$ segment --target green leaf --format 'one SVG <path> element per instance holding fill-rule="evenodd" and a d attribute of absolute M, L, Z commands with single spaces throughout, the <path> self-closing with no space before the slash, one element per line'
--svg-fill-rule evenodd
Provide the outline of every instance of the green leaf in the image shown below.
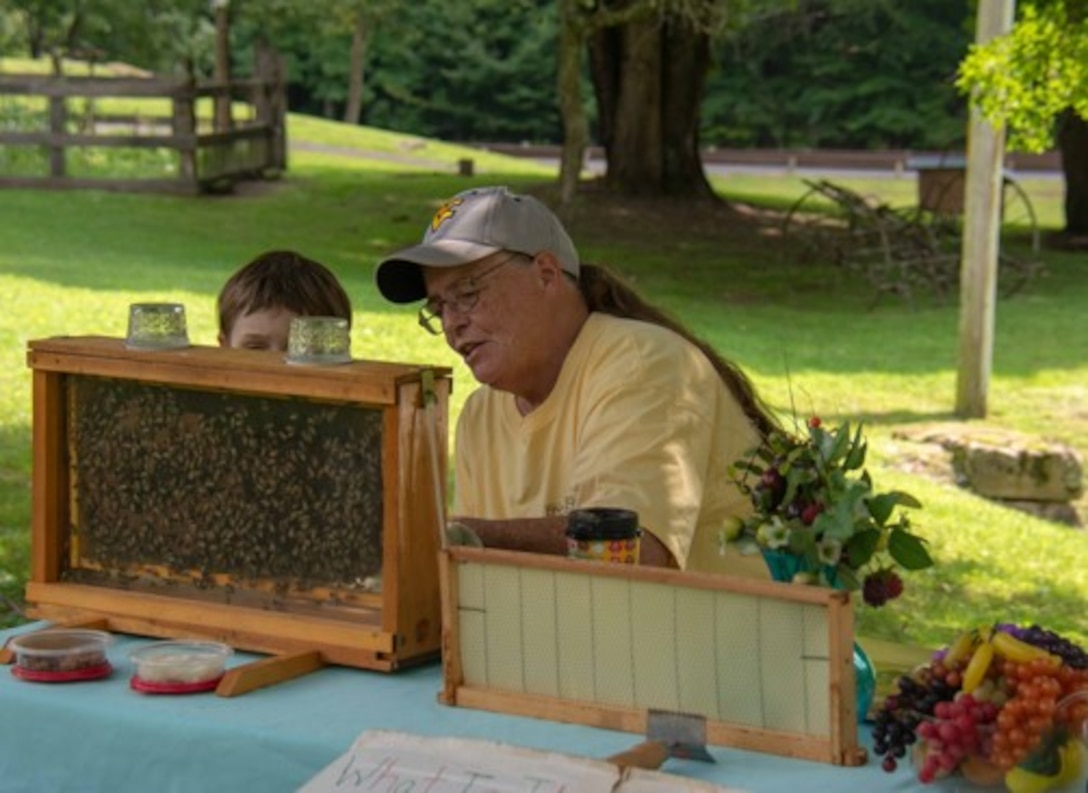
<path fill-rule="evenodd" d="M 816 533 L 845 543 L 854 531 L 853 512 L 848 497 L 836 503 L 831 511 L 826 511 L 817 516 L 812 526 Z"/>
<path fill-rule="evenodd" d="M 1060 773 L 1062 768 L 1061 747 L 1069 736 L 1064 729 L 1053 729 L 1047 731 L 1043 741 L 1018 765 L 1026 771 L 1048 777 L 1053 777 Z"/>
<path fill-rule="evenodd" d="M 802 474 L 798 469 L 791 469 L 786 477 L 786 489 L 781 501 L 781 505 L 790 505 L 796 496 L 799 485 L 801 484 Z"/>
<path fill-rule="evenodd" d="M 736 473 L 741 472 L 753 473 L 757 475 L 762 474 L 765 469 L 761 466 L 751 461 L 744 460 L 742 461 L 737 461 L 730 466 L 730 473 L 735 475 Z"/>
<path fill-rule="evenodd" d="M 860 425 L 850 449 L 843 464 L 845 470 L 856 470 L 862 468 L 866 459 L 867 449 L 867 443 L 862 439 Z"/>
<path fill-rule="evenodd" d="M 868 508 L 874 520 L 881 526 L 885 525 L 887 521 L 890 517 L 897 503 L 894 493 L 885 493 L 867 499 Z"/>
<path fill-rule="evenodd" d="M 894 496 L 898 505 L 911 508 L 922 509 L 922 504 L 915 497 L 907 493 L 900 491 L 892 491 L 890 495 Z"/>
<path fill-rule="evenodd" d="M 802 555 L 809 559 L 810 566 L 815 570 L 816 554 L 816 548 L 815 531 L 800 529 L 791 532 L 790 539 L 789 548 L 791 552 L 797 555 Z"/>
<path fill-rule="evenodd" d="M 846 422 L 836 430 L 834 437 L 834 444 L 830 454 L 826 457 L 830 461 L 837 460 L 845 456 L 849 447 L 851 438 L 849 422 Z"/>
<path fill-rule="evenodd" d="M 883 533 L 876 529 L 867 529 L 856 534 L 845 543 L 845 550 L 852 565 L 859 568 L 866 565 L 876 551 Z"/>
<path fill-rule="evenodd" d="M 847 564 L 840 563 L 835 569 L 837 584 L 840 588 L 848 590 L 856 590 L 860 588 L 860 582 L 855 573 Z"/>
<path fill-rule="evenodd" d="M 919 570 L 932 566 L 933 560 L 924 546 L 924 541 L 915 535 L 901 529 L 894 529 L 890 535 L 888 545 L 888 552 L 895 561 L 907 570 Z"/>
<path fill-rule="evenodd" d="M 892 491 L 871 497 L 867 501 L 870 513 L 878 524 L 883 526 L 891 516 L 895 506 L 921 508 L 921 503 L 911 495 L 901 491 Z"/>

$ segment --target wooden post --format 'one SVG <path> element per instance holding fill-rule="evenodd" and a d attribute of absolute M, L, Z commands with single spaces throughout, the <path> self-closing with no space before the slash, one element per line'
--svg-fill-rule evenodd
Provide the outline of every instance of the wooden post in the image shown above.
<path fill-rule="evenodd" d="M 183 90 L 176 92 L 173 98 L 173 110 L 172 129 L 174 138 L 178 140 L 179 162 L 179 180 L 190 185 L 195 185 L 197 178 L 197 143 L 195 113 L 196 94 L 194 81 L 190 74 Z"/>
<path fill-rule="evenodd" d="M 62 137 L 66 134 L 67 113 L 66 108 L 66 98 L 64 94 L 50 96 L 49 103 L 50 132 L 52 139 L 49 145 L 50 153 L 50 177 L 63 178 L 66 174 L 65 144 Z"/>
<path fill-rule="evenodd" d="M 258 47 L 258 60 L 261 65 L 258 70 L 259 78 L 264 84 L 262 90 L 267 98 L 266 115 L 264 122 L 269 128 L 269 148 L 267 166 L 280 171 L 286 170 L 287 164 L 286 118 L 287 107 L 286 86 L 286 76 L 283 57 L 266 43 Z"/>
<path fill-rule="evenodd" d="M 254 110 L 254 122 L 259 126 L 266 126 L 270 125 L 271 112 L 270 83 L 272 79 L 269 45 L 260 39 L 254 47 L 253 70 L 255 85 L 251 97 Z"/>
<path fill-rule="evenodd" d="M 963 418 L 984 417 L 987 412 L 987 395 L 992 363 L 994 323 L 1003 172 L 1004 129 L 994 129 L 982 116 L 977 106 L 972 105 L 968 141 L 964 229 L 961 270 L 961 297 L 958 380 L 955 413 Z M 1009 31 L 1013 20 L 1014 0 L 993 0 L 978 4 L 976 42 L 982 44 Z"/>
<path fill-rule="evenodd" d="M 230 81 L 229 4 L 229 0 L 213 0 L 212 4 L 215 16 L 214 83 L 225 93 L 217 93 L 214 102 L 214 128 L 216 132 L 227 132 L 232 127 Z"/>

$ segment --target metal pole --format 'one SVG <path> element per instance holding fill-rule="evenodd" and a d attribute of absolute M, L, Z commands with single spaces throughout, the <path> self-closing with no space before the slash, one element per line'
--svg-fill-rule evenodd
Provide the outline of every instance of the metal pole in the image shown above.
<path fill-rule="evenodd" d="M 961 297 L 958 380 L 955 413 L 962 418 L 984 417 L 987 412 L 987 396 L 992 364 L 998 254 L 1003 177 L 1004 128 L 994 129 L 972 103 L 969 126 L 961 271 Z M 1016 0 L 979 0 L 977 16 L 976 42 L 982 44 L 1011 30 Z"/>

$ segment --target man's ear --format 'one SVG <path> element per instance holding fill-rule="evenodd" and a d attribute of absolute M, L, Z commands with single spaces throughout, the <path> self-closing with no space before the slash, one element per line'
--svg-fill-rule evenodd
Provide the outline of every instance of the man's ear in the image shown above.
<path fill-rule="evenodd" d="M 534 258 L 534 262 L 537 268 L 542 284 L 547 285 L 563 278 L 563 270 L 561 264 L 555 255 L 549 251 L 541 251 Z"/>
<path fill-rule="evenodd" d="M 217 336 L 219 347 L 229 347 L 227 336 L 221 332 Z"/>

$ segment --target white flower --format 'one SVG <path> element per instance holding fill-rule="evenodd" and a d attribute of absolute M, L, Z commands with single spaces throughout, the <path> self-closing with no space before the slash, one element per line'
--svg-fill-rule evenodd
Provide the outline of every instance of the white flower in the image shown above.
<path fill-rule="evenodd" d="M 843 544 L 840 540 L 825 537 L 817 543 L 817 552 L 820 563 L 827 565 L 837 565 L 841 557 Z"/>
<path fill-rule="evenodd" d="M 757 531 L 757 542 L 764 547 L 772 550 L 782 548 L 788 545 L 789 539 L 789 529 L 778 516 L 773 516 L 769 521 L 762 524 Z"/>

